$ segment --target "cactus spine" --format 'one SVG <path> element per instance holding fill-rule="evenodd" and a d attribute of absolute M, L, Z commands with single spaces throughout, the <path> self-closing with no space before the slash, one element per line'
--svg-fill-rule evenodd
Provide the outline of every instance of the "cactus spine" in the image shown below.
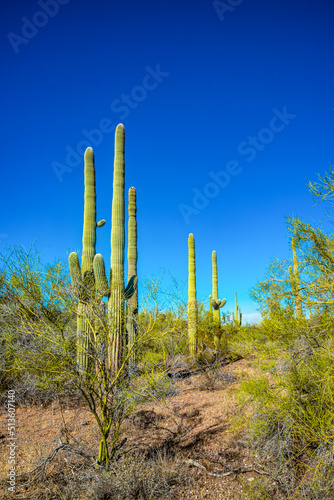
<path fill-rule="evenodd" d="M 196 277 L 195 254 L 195 245 L 194 238 L 193 234 L 189 234 L 188 241 L 188 332 L 189 350 L 191 355 L 195 356 L 197 352 L 197 341 L 198 333 L 197 329 L 198 325 L 198 309 L 196 295 Z"/>
<path fill-rule="evenodd" d="M 83 236 L 82 265 L 80 266 L 78 255 L 73 251 L 69 256 L 69 263 L 72 286 L 75 294 L 79 300 L 77 311 L 77 362 L 79 370 L 83 373 L 87 373 L 89 366 L 89 347 L 91 343 L 92 329 L 92 317 L 89 321 L 89 302 L 95 298 L 95 287 L 93 269 L 93 261 L 96 249 L 96 227 L 101 227 L 105 224 L 104 220 L 96 222 L 96 196 L 95 177 L 94 154 L 92 148 L 87 148 L 84 157 L 85 166 L 84 173 L 85 192 L 84 197 L 84 213 Z"/>
<path fill-rule="evenodd" d="M 217 260 L 217 256 L 216 251 L 212 251 L 212 295 L 210 295 L 210 302 L 213 309 L 213 321 L 215 330 L 214 331 L 214 341 L 216 349 L 219 349 L 221 332 L 221 327 L 220 310 L 226 303 L 226 299 L 222 300 L 218 299 L 218 281 Z"/>
<path fill-rule="evenodd" d="M 129 203 L 128 208 L 128 264 L 128 281 L 130 281 L 133 276 L 137 276 L 137 225 L 136 214 L 137 210 L 136 201 L 136 191 L 134 187 L 130 187 L 128 195 L 128 199 Z M 127 311 L 126 315 L 127 319 L 128 348 L 129 350 L 134 343 L 136 338 L 137 328 L 137 323 L 136 319 L 138 312 L 138 290 L 136 288 L 132 296 L 127 301 Z M 135 361 L 134 354 L 131 354 L 129 363 L 132 367 Z"/>
<path fill-rule="evenodd" d="M 293 261 L 293 273 L 294 291 L 295 299 L 296 315 L 297 319 L 302 319 L 303 317 L 302 301 L 300 289 L 299 271 L 297 255 L 295 238 L 293 236 L 291 242 L 292 243 Z"/>

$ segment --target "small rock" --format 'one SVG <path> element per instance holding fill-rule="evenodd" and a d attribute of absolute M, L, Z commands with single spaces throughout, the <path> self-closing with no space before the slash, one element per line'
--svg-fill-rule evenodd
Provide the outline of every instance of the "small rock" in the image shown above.
<path fill-rule="evenodd" d="M 199 413 L 200 413 L 198 409 L 195 408 L 190 410 L 185 413 L 185 417 L 190 418 L 192 418 L 199 415 Z"/>

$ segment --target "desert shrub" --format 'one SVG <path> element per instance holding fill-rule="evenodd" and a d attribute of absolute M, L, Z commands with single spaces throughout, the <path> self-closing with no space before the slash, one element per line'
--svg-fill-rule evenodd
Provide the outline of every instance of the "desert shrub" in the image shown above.
<path fill-rule="evenodd" d="M 91 489 L 95 500 L 130 500 L 134 499 L 141 500 L 168 499 L 179 498 L 179 494 L 178 487 L 183 487 L 190 483 L 190 476 L 187 468 L 180 457 L 170 454 L 166 451 L 160 451 L 146 458 L 144 453 L 138 453 L 122 457 L 113 467 L 109 472 L 100 474 L 95 480 Z"/>
<path fill-rule="evenodd" d="M 154 311 L 143 311 L 139 316 L 138 324 L 140 328 L 150 328 L 151 332 L 150 339 L 139 347 L 137 351 L 137 358 L 139 363 L 155 365 L 161 363 L 166 363 L 167 358 L 174 358 L 175 356 L 185 354 L 188 348 L 187 330 L 183 312 L 181 311 L 169 311 L 162 313 Z"/>
<path fill-rule="evenodd" d="M 253 410 L 252 418 L 245 419 L 241 417 L 235 427 L 239 427 L 243 421 L 247 425 L 252 445 L 259 455 L 269 464 L 275 476 L 281 477 L 282 487 L 289 498 L 305 498 L 324 499 L 334 494 L 334 419 L 333 415 L 334 401 L 334 333 L 332 329 L 316 328 L 305 330 L 283 354 L 270 374 L 270 383 L 266 375 L 260 375 L 244 381 L 238 391 L 239 402 L 242 408 L 249 407 Z"/>
<path fill-rule="evenodd" d="M 0 256 L 1 273 L 0 286 L 0 382 L 2 391 L 15 386 L 22 397 L 25 393 L 31 402 L 38 393 L 53 391 L 56 384 L 61 385 L 66 381 L 66 366 L 63 355 L 64 346 L 70 352 L 75 350 L 73 335 L 75 320 L 74 303 L 70 290 L 67 263 L 59 260 L 53 264 L 45 264 L 34 245 L 27 251 L 22 245 L 8 250 Z M 41 355 L 45 350 L 45 346 L 48 342 L 48 338 L 52 338 L 53 342 L 48 356 Z"/>

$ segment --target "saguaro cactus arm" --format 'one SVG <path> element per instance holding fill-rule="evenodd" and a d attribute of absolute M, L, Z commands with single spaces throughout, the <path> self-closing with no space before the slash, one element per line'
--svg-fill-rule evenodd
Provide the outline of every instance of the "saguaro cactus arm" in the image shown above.
<path fill-rule="evenodd" d="M 95 175 L 94 154 L 92 149 L 90 147 L 86 149 L 84 157 L 85 165 L 85 174 L 84 172 L 85 182 L 84 209 L 83 243 L 82 260 L 82 277 L 88 271 L 93 272 L 93 260 L 95 255 L 96 241 L 96 229 L 97 225 L 96 216 L 96 194 Z"/>
<path fill-rule="evenodd" d="M 226 303 L 226 299 L 220 300 L 221 299 L 215 300 L 211 295 L 209 296 L 211 304 L 214 310 L 216 310 L 223 307 Z"/>
<path fill-rule="evenodd" d="M 137 276 L 133 275 L 130 279 L 124 291 L 124 298 L 127 300 L 133 297 L 134 294 L 137 290 L 138 279 Z"/>
<path fill-rule="evenodd" d="M 72 283 L 72 286 L 75 286 L 80 283 L 81 279 L 81 270 L 78 256 L 76 252 L 71 252 L 69 256 L 69 261 L 70 275 Z"/>
<path fill-rule="evenodd" d="M 94 258 L 93 265 L 95 280 L 97 292 L 102 296 L 110 297 L 110 285 L 106 276 L 104 260 L 101 254 L 96 254 Z"/>

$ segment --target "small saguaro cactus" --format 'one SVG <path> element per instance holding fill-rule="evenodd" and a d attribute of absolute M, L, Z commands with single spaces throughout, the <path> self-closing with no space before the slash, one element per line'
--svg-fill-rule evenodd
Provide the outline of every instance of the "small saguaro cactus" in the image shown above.
<path fill-rule="evenodd" d="M 89 302 L 95 299 L 95 286 L 93 270 L 93 261 L 96 250 L 96 227 L 102 227 L 105 223 L 105 219 L 96 223 L 96 198 L 95 175 L 94 154 L 92 148 L 88 147 L 85 152 L 84 159 L 85 166 L 84 171 L 84 182 L 85 186 L 84 201 L 83 247 L 82 254 L 82 263 L 80 268 L 78 255 L 73 251 L 69 256 L 69 263 L 72 286 L 75 295 L 78 299 L 77 318 L 77 362 L 79 370 L 83 373 L 87 373 L 89 364 L 89 347 L 92 340 L 92 332 L 91 327 L 93 323 L 93 318 L 89 318 Z"/>
<path fill-rule="evenodd" d="M 137 287 L 137 276 L 133 275 L 129 280 L 126 289 L 124 289 L 124 266 L 125 232 L 124 224 L 125 214 L 125 202 L 124 197 L 125 175 L 124 148 L 125 136 L 123 124 L 119 124 L 116 128 L 115 137 L 112 212 L 111 249 L 111 258 L 110 281 L 108 282 L 105 271 L 104 261 L 102 255 L 98 254 L 95 256 L 93 264 L 95 277 L 98 291 L 100 295 L 108 297 L 108 323 L 109 327 L 108 354 L 107 364 L 111 369 L 113 374 L 116 374 L 120 367 L 122 362 L 123 351 L 125 346 L 124 337 L 124 316 L 125 300 L 131 298 Z"/>
<path fill-rule="evenodd" d="M 237 326 L 241 326 L 242 324 L 242 314 L 240 308 L 237 303 L 237 293 L 235 290 L 235 313 L 232 313 L 232 317 L 234 322 L 236 325 Z"/>
<path fill-rule="evenodd" d="M 191 355 L 195 356 L 197 352 L 198 326 L 198 307 L 196 295 L 196 277 L 195 254 L 195 245 L 194 238 L 193 234 L 189 234 L 188 241 L 188 332 L 189 350 Z"/>
<path fill-rule="evenodd" d="M 291 240 L 292 245 L 293 259 L 293 280 L 294 286 L 292 287 L 295 298 L 295 302 L 296 314 L 297 319 L 302 319 L 303 317 L 302 299 L 300 289 L 300 285 L 299 272 L 297 255 L 296 246 L 296 242 L 293 236 Z M 291 282 L 291 276 L 290 279 Z"/>
<path fill-rule="evenodd" d="M 221 327 L 220 310 L 226 303 L 226 299 L 222 300 L 218 299 L 218 281 L 217 260 L 217 256 L 216 251 L 212 251 L 212 295 L 210 295 L 210 302 L 213 309 L 213 321 L 215 330 L 214 331 L 214 341 L 216 349 L 220 349 L 219 348 L 221 332 Z"/>

